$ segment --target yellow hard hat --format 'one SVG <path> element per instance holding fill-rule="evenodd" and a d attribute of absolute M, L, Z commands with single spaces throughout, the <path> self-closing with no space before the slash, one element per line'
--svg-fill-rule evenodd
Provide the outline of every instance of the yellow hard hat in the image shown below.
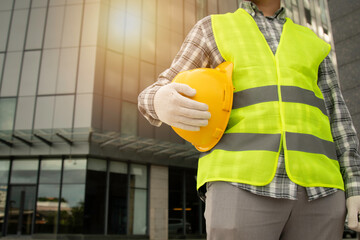
<path fill-rule="evenodd" d="M 200 128 L 200 131 L 189 131 L 173 127 L 172 127 L 176 133 L 184 139 L 193 144 L 197 150 L 204 152 L 213 148 L 221 138 L 225 130 L 229 120 L 232 107 L 233 97 L 233 88 L 232 79 L 233 63 L 229 62 L 224 62 L 214 69 L 206 68 L 200 68 L 187 71 L 181 72 L 173 79 L 173 82 L 186 84 L 195 89 L 197 93 L 191 99 L 207 104 L 209 107 L 209 112 L 212 114 L 207 126 Z"/>

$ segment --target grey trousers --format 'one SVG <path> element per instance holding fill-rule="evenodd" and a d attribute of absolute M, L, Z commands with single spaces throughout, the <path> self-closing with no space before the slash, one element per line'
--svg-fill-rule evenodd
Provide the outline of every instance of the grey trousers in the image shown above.
<path fill-rule="evenodd" d="M 238 188 L 226 182 L 212 182 L 208 184 L 208 190 L 206 194 L 205 216 L 206 222 L 207 240 L 312 240 L 341 240 L 344 227 L 344 223 L 346 214 L 345 201 L 345 195 L 343 191 L 339 191 L 332 195 L 309 202 L 304 188 L 299 187 L 297 195 L 298 200 L 277 199 L 268 197 L 259 196 Z"/>

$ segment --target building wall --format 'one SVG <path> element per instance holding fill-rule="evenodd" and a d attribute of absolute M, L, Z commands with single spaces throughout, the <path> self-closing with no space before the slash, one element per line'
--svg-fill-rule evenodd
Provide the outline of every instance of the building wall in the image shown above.
<path fill-rule="evenodd" d="M 359 139 L 360 137 L 360 93 L 360 67 L 359 69 L 360 60 L 360 2 L 356 0 L 340 1 L 332 0 L 328 0 L 329 9 L 332 27 L 338 66 L 338 74 L 343 95 L 352 117 Z"/>

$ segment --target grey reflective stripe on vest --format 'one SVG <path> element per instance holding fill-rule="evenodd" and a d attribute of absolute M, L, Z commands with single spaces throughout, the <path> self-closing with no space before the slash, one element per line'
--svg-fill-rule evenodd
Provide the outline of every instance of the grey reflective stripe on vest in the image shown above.
<path fill-rule="evenodd" d="M 263 150 L 277 152 L 279 151 L 279 146 L 281 138 L 281 134 L 267 134 L 245 133 L 227 133 L 223 135 L 221 141 L 211 150 L 219 149 L 229 151 L 240 151 Z"/>
<path fill-rule="evenodd" d="M 334 143 L 329 141 L 323 140 L 312 135 L 286 132 L 286 145 L 288 150 L 300 151 L 305 152 L 320 154 L 326 155 L 329 159 L 338 160 L 336 152 L 335 145 Z"/>
<path fill-rule="evenodd" d="M 200 157 L 204 156 L 208 154 L 214 150 L 237 151 L 269 151 L 278 152 L 279 150 L 281 138 L 281 134 L 268 134 L 246 133 L 228 133 L 224 134 L 220 142 L 209 152 L 201 153 Z M 302 134 L 296 133 L 286 132 L 286 144 L 287 150 L 298 151 L 318 154 L 322 154 L 333 160 L 337 160 L 337 157 L 334 143 L 316 137 L 308 134 Z"/>
<path fill-rule="evenodd" d="M 233 102 L 233 109 L 235 109 L 244 107 L 259 103 L 266 102 L 274 101 L 278 101 L 278 86 L 276 85 L 269 85 L 271 86 L 267 86 L 252 88 L 237 92 L 234 93 Z"/>
<path fill-rule="evenodd" d="M 234 93 L 233 104 L 233 109 L 245 107 L 255 104 L 266 102 L 274 101 L 278 101 L 278 86 L 276 85 L 267 86 L 259 87 L 248 89 Z M 316 107 L 321 110 L 323 114 L 327 116 L 327 113 L 323 99 L 317 98 L 312 91 L 293 86 L 281 86 L 281 93 L 283 102 L 288 102 L 301 103 Z"/>
<path fill-rule="evenodd" d="M 298 87 L 290 86 L 281 86 L 281 90 L 282 100 L 284 102 L 290 102 L 301 103 L 309 105 L 316 107 L 321 110 L 323 114 L 327 116 L 327 112 L 325 106 L 324 100 L 319 98 L 315 96 L 314 92 L 304 89 Z"/>

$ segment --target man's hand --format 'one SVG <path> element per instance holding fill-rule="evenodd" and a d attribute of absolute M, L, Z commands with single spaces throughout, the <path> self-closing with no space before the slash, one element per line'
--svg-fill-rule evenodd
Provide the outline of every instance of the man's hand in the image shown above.
<path fill-rule="evenodd" d="M 177 83 L 170 83 L 160 88 L 156 93 L 154 97 L 154 108 L 159 120 L 171 126 L 186 130 L 195 131 L 199 131 L 200 127 L 208 125 L 208 120 L 211 116 L 210 112 L 208 112 L 208 105 L 188 98 L 188 97 L 192 97 L 196 94 L 196 90 L 192 88 L 185 84 Z"/>
<path fill-rule="evenodd" d="M 346 204 L 348 212 L 348 227 L 353 230 L 359 232 L 360 232 L 360 225 L 358 217 L 360 210 L 360 196 L 351 196 L 353 197 L 349 197 L 346 201 Z"/>

